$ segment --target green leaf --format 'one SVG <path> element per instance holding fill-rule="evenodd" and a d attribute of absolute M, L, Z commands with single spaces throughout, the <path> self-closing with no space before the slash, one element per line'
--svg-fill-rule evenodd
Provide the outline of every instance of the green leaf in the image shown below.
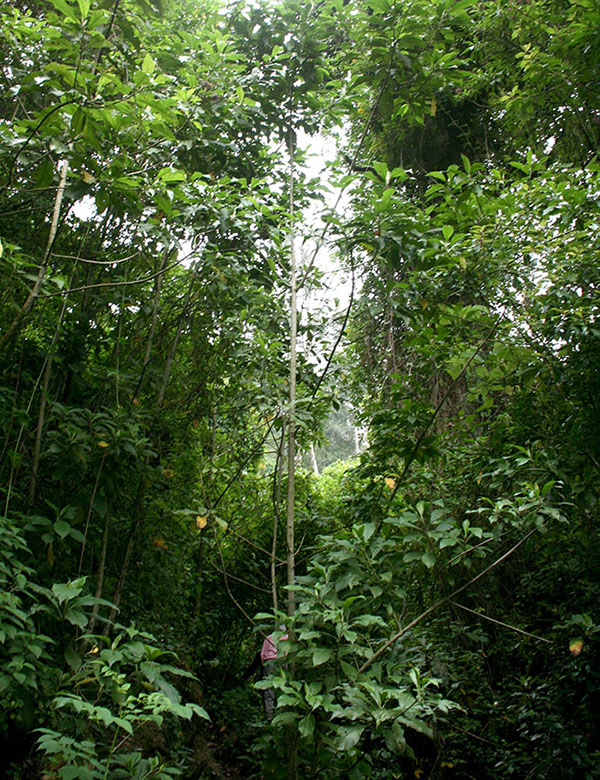
<path fill-rule="evenodd" d="M 71 624 L 76 625 L 81 628 L 85 628 L 88 622 L 88 618 L 86 614 L 80 610 L 70 608 L 65 611 L 65 617 Z"/>
<path fill-rule="evenodd" d="M 376 527 L 374 523 L 365 523 L 363 527 L 363 538 L 366 543 L 369 539 L 373 536 Z"/>
<path fill-rule="evenodd" d="M 52 591 L 60 603 L 75 598 L 80 594 L 84 587 L 86 579 L 87 578 L 83 577 L 76 580 L 65 583 L 56 583 L 52 585 Z"/>
<path fill-rule="evenodd" d="M 65 659 L 73 672 L 77 672 L 81 666 L 82 662 L 82 658 L 74 649 L 70 644 L 66 649 L 64 655 L 65 655 Z"/>
<path fill-rule="evenodd" d="M 141 68 L 144 73 L 148 75 L 152 74 L 155 70 L 156 66 L 155 61 L 149 53 L 146 54 L 143 60 Z"/>
<path fill-rule="evenodd" d="M 70 524 L 63 520 L 61 518 L 55 522 L 53 527 L 56 534 L 62 539 L 69 535 L 71 528 Z"/>
<path fill-rule="evenodd" d="M 381 178 L 383 181 L 387 182 L 388 172 L 388 167 L 386 163 L 382 162 L 373 162 L 372 164 L 373 168 Z"/>
<path fill-rule="evenodd" d="M 435 555 L 430 551 L 426 551 L 422 556 L 422 560 L 425 565 L 429 568 L 433 567 L 435 563 Z"/>
<path fill-rule="evenodd" d="M 298 726 L 298 730 L 301 736 L 305 738 L 310 738 L 314 732 L 315 724 L 315 720 L 313 714 L 308 714 L 299 721 Z"/>
<path fill-rule="evenodd" d="M 322 664 L 330 660 L 331 656 L 331 650 L 324 648 L 318 648 L 313 651 L 312 659 L 314 667 Z"/>
<path fill-rule="evenodd" d="M 71 119 L 70 127 L 71 131 L 74 135 L 78 135 L 82 133 L 86 124 L 87 114 L 81 107 L 77 107 Z"/>
<path fill-rule="evenodd" d="M 343 751 L 349 750 L 357 744 L 364 730 L 364 727 L 352 727 L 350 728 L 340 728 L 338 732 L 337 749 Z"/>
<path fill-rule="evenodd" d="M 186 180 L 186 173 L 181 170 L 176 170 L 171 167 L 165 167 L 159 171 L 157 175 L 157 179 L 165 183 L 170 183 L 184 181 Z"/>
<path fill-rule="evenodd" d="M 108 503 L 106 498 L 103 494 L 97 493 L 94 499 L 93 506 L 95 510 L 100 516 L 104 517 L 108 509 Z"/>
<path fill-rule="evenodd" d="M 65 16 L 73 21 L 73 22 L 78 23 L 79 21 L 74 9 L 64 0 L 48 0 L 52 5 Z"/>
<path fill-rule="evenodd" d="M 90 8 L 91 0 L 77 0 L 81 16 L 81 20 L 85 22 L 88 17 Z"/>
<path fill-rule="evenodd" d="M 61 780 L 94 780 L 98 777 L 97 773 L 84 766 L 66 766 L 61 768 L 60 773 Z"/>

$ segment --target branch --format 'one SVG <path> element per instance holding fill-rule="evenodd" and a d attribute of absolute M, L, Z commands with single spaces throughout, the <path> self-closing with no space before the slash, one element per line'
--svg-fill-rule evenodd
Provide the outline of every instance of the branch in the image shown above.
<path fill-rule="evenodd" d="M 94 260 L 80 257 L 73 255 L 68 255 L 52 252 L 50 256 L 62 259 L 70 259 L 79 261 L 83 263 L 102 265 L 108 266 L 115 265 L 134 259 L 141 254 L 140 250 L 124 258 L 108 261 Z"/>
<path fill-rule="evenodd" d="M 330 353 L 326 364 L 323 370 L 316 386 L 312 394 L 311 400 L 315 400 L 317 394 L 326 376 L 342 338 L 346 328 L 351 310 L 353 305 L 355 288 L 355 278 L 354 267 L 352 264 L 351 289 L 349 303 L 345 313 L 344 319 L 337 338 Z"/>
<path fill-rule="evenodd" d="M 228 527 L 225 533 L 230 533 L 244 542 L 249 545 L 268 556 L 269 558 L 273 557 L 281 564 L 285 563 L 285 561 L 274 555 L 270 552 L 258 545 L 251 541 L 241 534 Z"/>
<path fill-rule="evenodd" d="M 227 592 L 233 603 L 249 622 L 254 626 L 256 626 L 255 622 L 236 599 L 230 589 L 223 556 L 218 535 L 216 532 L 216 528 L 213 528 L 213 532 L 219 555 L 221 562 L 223 577 Z"/>
<path fill-rule="evenodd" d="M 551 644 L 552 644 L 550 640 L 538 636 L 506 623 L 502 622 L 483 613 L 480 613 L 465 606 L 451 599 L 450 603 L 476 616 L 487 620 L 491 622 L 537 640 Z"/>
<path fill-rule="evenodd" d="M 152 280 L 169 270 L 179 265 L 193 253 L 191 253 L 156 273 L 143 278 L 134 280 L 118 282 L 108 282 L 92 284 L 60 291 L 55 293 L 50 293 L 36 296 L 39 299 L 56 297 L 71 294 L 69 293 L 84 291 L 91 289 L 110 287 L 119 287 L 130 286 L 144 283 Z"/>
<path fill-rule="evenodd" d="M 367 661 L 358 669 L 359 673 L 363 672 L 392 645 L 426 617 L 436 610 L 442 605 L 454 599 L 457 595 L 465 590 L 472 585 L 490 571 L 513 554 L 537 529 L 533 528 L 520 540 L 510 549 L 481 572 L 465 584 L 454 591 L 449 595 L 439 600 L 413 620 L 404 628 L 399 631 L 389 640 Z"/>

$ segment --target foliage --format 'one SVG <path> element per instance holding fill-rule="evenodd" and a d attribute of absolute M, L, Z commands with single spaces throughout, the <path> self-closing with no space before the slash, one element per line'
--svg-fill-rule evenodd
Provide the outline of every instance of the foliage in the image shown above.
<path fill-rule="evenodd" d="M 54 712 L 51 723 L 60 729 L 40 728 L 39 748 L 51 761 L 51 765 L 59 778 L 86 777 L 92 778 L 145 777 L 170 778 L 181 773 L 158 756 L 143 757 L 139 750 L 133 750 L 135 733 L 148 724 L 162 726 L 165 716 L 189 720 L 195 714 L 208 720 L 208 713 L 195 703 L 182 704 L 179 692 L 164 676 L 170 673 L 180 676 L 193 677 L 190 673 L 159 660 L 169 654 L 147 643 L 152 637 L 132 627 L 121 631 L 112 642 L 103 636 L 86 636 L 83 641 L 107 644 L 101 649 L 94 644 L 83 659 L 72 651 L 68 660 L 75 672 L 64 681 L 65 690 L 58 693 L 51 703 Z"/>
<path fill-rule="evenodd" d="M 250 776 L 489 778 L 598 776 L 598 546 L 595 540 L 600 462 L 598 344 L 598 7 L 594 0 L 471 3 L 454 0 L 238 3 L 137 0 L 17 0 L 0 8 L 0 486 L 0 615 L 2 770 L 15 776 L 97 777 Z M 262 636 L 250 623 L 255 614 L 288 626 L 287 659 L 274 677 L 255 686 L 277 688 L 278 710 L 272 727 L 262 729 L 258 692 L 241 684 Z M 315 444 L 323 475 L 298 470 L 294 510 L 298 550 L 287 550 L 285 438 L 293 414 L 302 452 Z M 307 305 L 301 313 L 297 403 L 288 402 L 290 232 L 294 230 Z M 328 294 L 328 278 L 316 260 L 323 249 L 353 276 L 353 300 L 347 315 L 312 311 L 308 293 Z M 321 181 L 304 171 L 307 138 L 327 132 L 338 138 L 338 155 Z M 367 433 L 358 457 L 347 421 Z M 286 590 L 297 598 L 295 615 L 281 613 Z M 291 584 L 284 572 L 290 551 L 297 560 Z"/>

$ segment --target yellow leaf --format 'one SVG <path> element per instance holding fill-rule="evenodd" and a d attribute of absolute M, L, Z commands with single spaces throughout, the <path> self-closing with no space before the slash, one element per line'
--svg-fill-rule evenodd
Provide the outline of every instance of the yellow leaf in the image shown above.
<path fill-rule="evenodd" d="M 584 643 L 582 639 L 571 639 L 569 645 L 569 649 L 572 655 L 575 657 L 579 656 L 582 650 Z"/>
<path fill-rule="evenodd" d="M 78 687 L 95 681 L 97 679 L 94 677 L 87 677 L 75 683 L 75 687 Z M 98 648 L 96 646 L 93 651 L 98 652 Z"/>
<path fill-rule="evenodd" d="M 105 448 L 109 446 L 108 442 L 107 442 L 103 440 L 99 440 L 101 441 L 98 441 L 98 446 L 102 448 Z"/>
<path fill-rule="evenodd" d="M 87 654 L 89 655 L 93 655 L 98 653 L 99 651 L 99 649 L 97 645 L 94 645 L 88 652 Z"/>
<path fill-rule="evenodd" d="M 154 537 L 152 541 L 155 546 L 161 549 L 168 550 L 168 545 L 167 545 L 162 537 Z"/>
<path fill-rule="evenodd" d="M 437 109 L 437 105 L 436 98 L 437 97 L 433 96 L 431 102 L 431 115 L 435 117 L 436 115 Z"/>
<path fill-rule="evenodd" d="M 172 479 L 175 475 L 175 471 L 172 469 L 163 469 L 161 473 L 162 473 L 162 476 L 166 479 Z"/>
<path fill-rule="evenodd" d="M 200 516 L 200 515 L 196 517 L 196 527 L 201 530 L 207 526 L 208 519 L 206 515 L 202 516 Z"/>
<path fill-rule="evenodd" d="M 95 177 L 91 174 L 85 170 L 82 170 L 81 175 L 82 180 L 87 184 L 93 184 L 97 181 Z"/>
<path fill-rule="evenodd" d="M 395 489 L 396 485 L 396 480 L 391 477 L 385 477 L 384 481 L 386 485 L 389 489 L 393 491 Z"/>

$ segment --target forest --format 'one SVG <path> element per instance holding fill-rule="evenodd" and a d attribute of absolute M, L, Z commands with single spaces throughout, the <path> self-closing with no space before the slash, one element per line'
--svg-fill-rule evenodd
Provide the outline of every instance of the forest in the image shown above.
<path fill-rule="evenodd" d="M 0 777 L 10 780 L 362 780 L 592 780 L 600 777 L 600 424 L 600 2 L 591 0 L 7 0 L 0 6 Z M 257 657 L 269 636 L 278 656 L 261 670 Z"/>

